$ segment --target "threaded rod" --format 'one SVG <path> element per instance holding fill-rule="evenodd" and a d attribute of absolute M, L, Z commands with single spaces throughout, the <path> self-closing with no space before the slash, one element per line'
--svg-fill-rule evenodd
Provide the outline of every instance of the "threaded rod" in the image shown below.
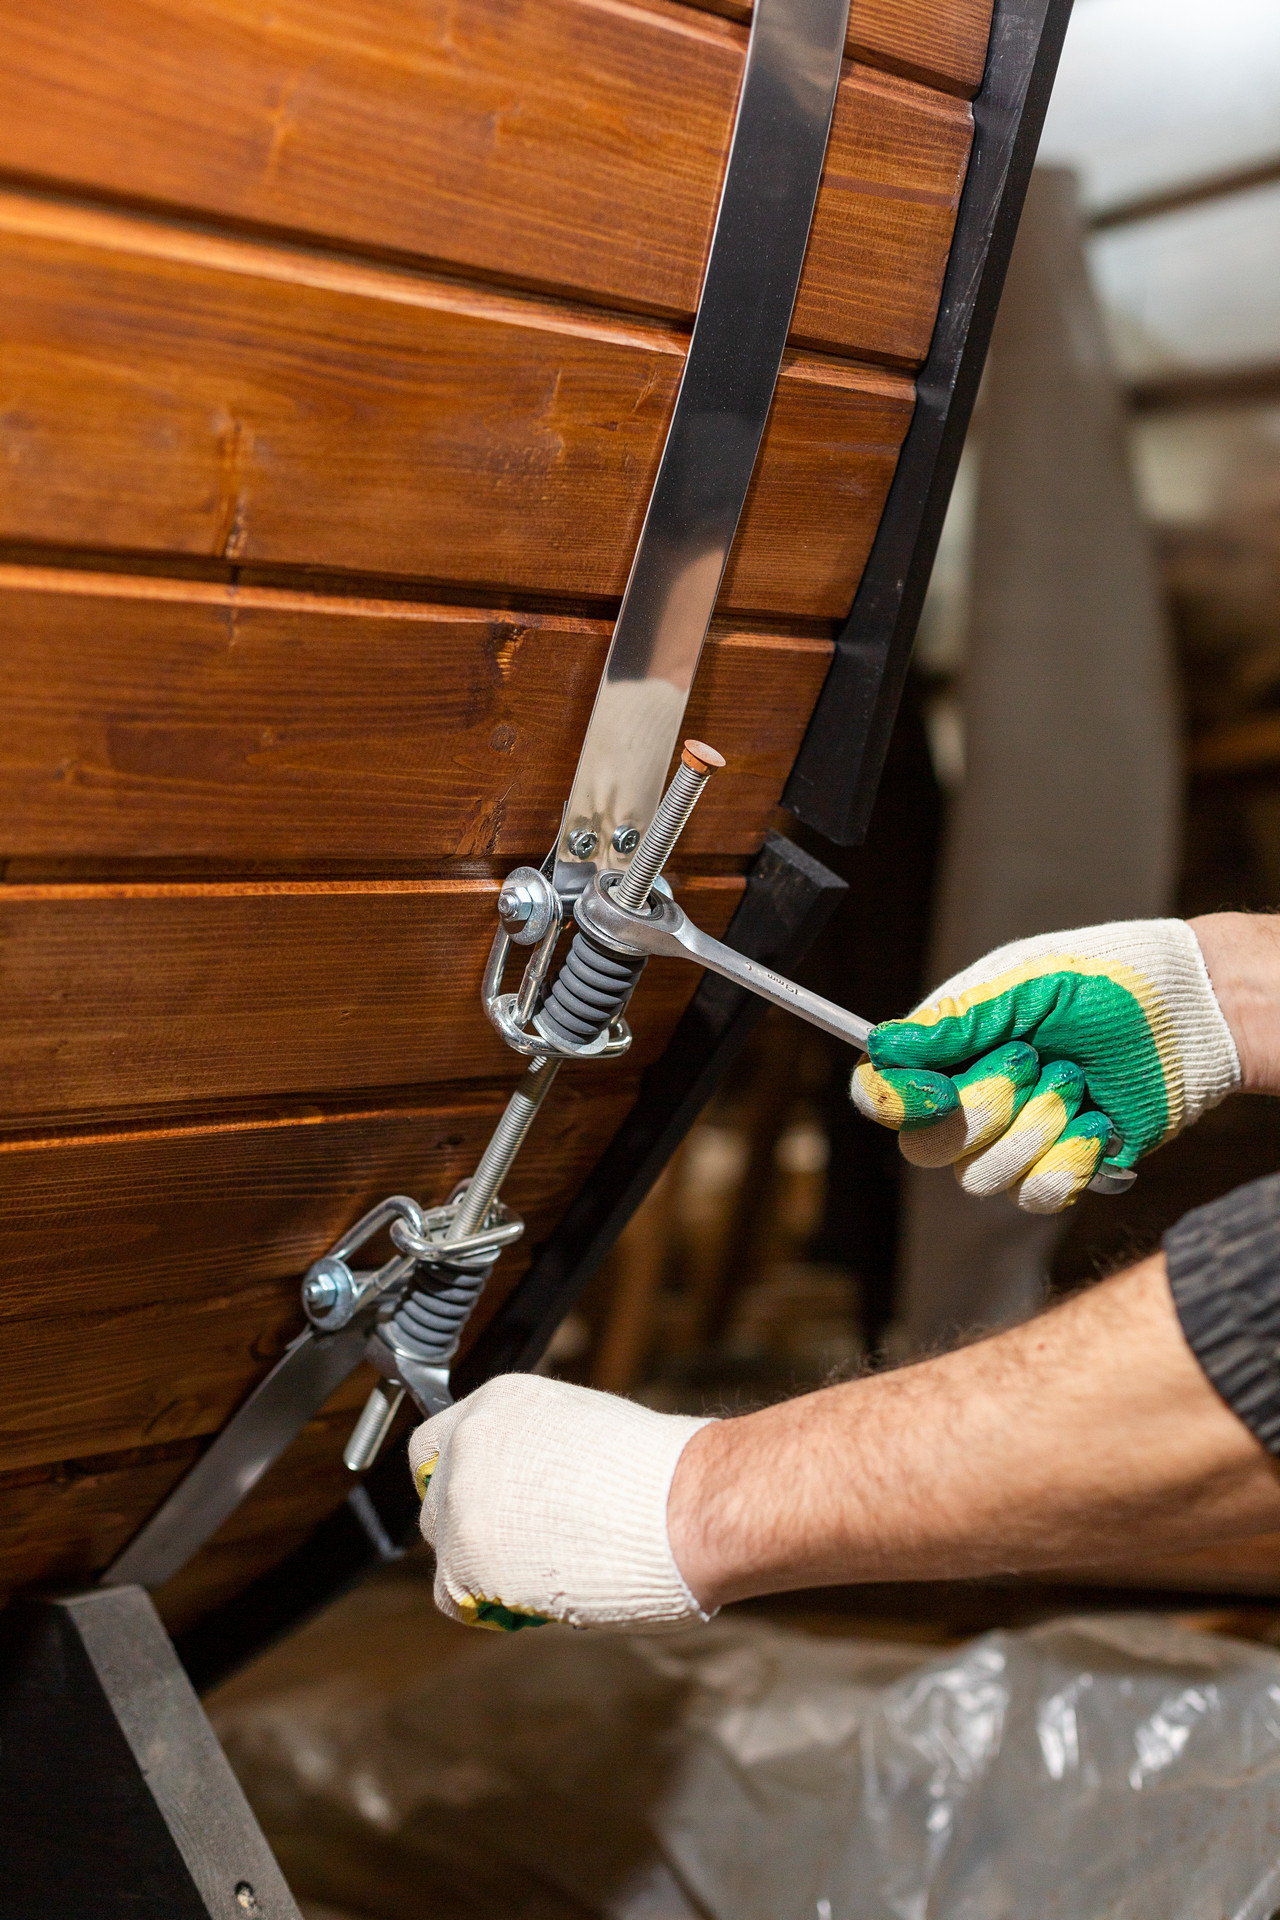
<path fill-rule="evenodd" d="M 686 740 L 676 772 L 614 893 L 618 905 L 637 913 L 646 906 L 651 891 L 712 772 L 725 766 L 722 756 L 698 741 Z"/>
<path fill-rule="evenodd" d="M 524 1075 L 511 1097 L 487 1145 L 445 1237 L 446 1245 L 479 1230 L 557 1073 L 560 1062 L 551 1056 L 537 1055 L 532 1058 Z"/>

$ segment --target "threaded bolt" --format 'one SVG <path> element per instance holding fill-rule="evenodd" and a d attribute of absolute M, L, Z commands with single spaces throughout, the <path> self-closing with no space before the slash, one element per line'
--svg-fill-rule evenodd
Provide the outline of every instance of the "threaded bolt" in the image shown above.
<path fill-rule="evenodd" d="M 512 1095 L 483 1153 L 475 1173 L 458 1206 L 458 1210 L 445 1235 L 445 1245 L 479 1230 L 556 1074 L 560 1061 L 545 1054 L 533 1056 L 523 1077 Z"/>
<path fill-rule="evenodd" d="M 715 750 L 696 740 L 686 741 L 674 776 L 635 852 L 628 870 L 616 887 L 614 897 L 618 905 L 637 913 L 645 907 L 652 889 L 712 772 L 724 768 L 725 761 Z"/>

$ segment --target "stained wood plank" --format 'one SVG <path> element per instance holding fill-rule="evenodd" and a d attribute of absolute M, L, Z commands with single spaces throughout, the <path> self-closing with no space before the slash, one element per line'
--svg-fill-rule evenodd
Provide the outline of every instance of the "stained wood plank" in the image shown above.
<path fill-rule="evenodd" d="M 406 1108 L 287 1120 L 60 1139 L 0 1148 L 0 1171 L 7 1202 L 0 1233 L 0 1471 L 189 1439 L 216 1431 L 302 1325 L 297 1286 L 305 1269 L 369 1204 L 399 1190 L 434 1204 L 473 1168 L 501 1109 L 501 1095 L 491 1092 Z M 554 1222 L 616 1129 L 635 1094 L 634 1074 L 581 1070 L 565 1077 L 515 1167 L 504 1195 L 526 1220 L 532 1243 Z M 523 1246 L 502 1259 L 475 1319 L 473 1338 L 523 1269 Z M 335 1395 L 334 1406 L 355 1407 L 364 1399 L 357 1382 Z"/>
<path fill-rule="evenodd" d="M 77 0 L 48 0 L 12 23 L 10 107 L 0 123 L 0 165 L 25 175 L 362 248 L 413 256 L 507 283 L 534 285 L 618 308 L 690 316 L 697 301 L 745 52 L 746 29 L 681 6 L 618 6 L 609 0 L 436 1 L 306 0 L 249 15 L 236 3 L 164 6 L 131 0 L 92 10 Z M 796 338 L 859 355 L 918 365 L 927 350 L 972 129 L 967 105 L 919 86 L 853 67 L 840 89 L 828 162 L 795 323 Z"/>
<path fill-rule="evenodd" d="M 495 926 L 496 881 L 443 879 L 412 882 L 41 885 L 0 886 L 0 979 L 6 1016 L 0 1023 L 0 1126 L 200 1106 L 266 1096 L 335 1094 L 491 1078 L 509 1085 L 520 1065 L 482 1015 L 478 988 Z M 652 962 L 633 1004 L 636 1063 L 655 1058 L 696 984 L 698 971 L 682 961 Z M 676 889 L 695 921 L 721 932 L 742 892 L 740 878 L 696 878 Z"/>
<path fill-rule="evenodd" d="M 846 55 L 971 99 L 981 85 L 991 27 L 992 0 L 904 0 L 859 0 L 851 9 L 846 46 Z M 688 0 L 730 19 L 749 20 L 752 10 L 747 0 Z"/>
<path fill-rule="evenodd" d="M 63 1463 L 53 1470 L 38 1467 L 0 1473 L 0 1596 L 38 1584 L 89 1582 L 109 1564 L 199 1455 L 201 1442 L 192 1441 Z M 340 1455 L 372 1376 L 364 1367 L 351 1378 L 343 1398 L 306 1426 L 288 1453 L 210 1542 L 157 1596 L 170 1631 L 179 1631 L 286 1555 L 348 1493 L 351 1484 Z"/>
<path fill-rule="evenodd" d="M 0 856 L 193 856 L 257 862 L 340 859 L 439 861 L 473 856 L 540 861 L 554 836 L 608 643 L 608 622 L 138 578 L 0 566 Z M 832 656 L 829 641 L 728 631 L 712 638 L 689 710 L 687 731 L 718 744 L 731 769 L 711 786 L 682 844 L 685 857 L 752 854 L 761 842 Z"/>
<path fill-rule="evenodd" d="M 233 1598 L 257 1575 L 271 1569 L 305 1541 L 312 1528 L 340 1505 L 351 1489 L 351 1478 L 341 1454 L 356 1417 L 356 1410 L 331 1411 L 309 1425 L 289 1452 L 265 1477 L 253 1494 L 178 1574 L 155 1593 L 157 1607 L 171 1634 L 181 1633 L 208 1612 Z M 404 1452 L 407 1436 L 416 1420 L 403 1414 L 386 1446 Z M 374 1376 L 363 1368 L 352 1380 L 362 1406 Z"/>
<path fill-rule="evenodd" d="M 428 279 L 0 194 L 0 347 L 7 382 L 0 437 L 0 541 L 211 556 L 244 562 L 348 569 L 578 597 L 620 595 L 683 362 L 684 337 L 659 325 L 610 323 L 549 304 L 478 293 Z M 828 617 L 845 613 L 873 537 L 914 399 L 903 376 L 789 355 L 721 600 L 726 607 Z"/>
<path fill-rule="evenodd" d="M 127 1456 L 69 1463 L 54 1475 L 41 1467 L 0 1473 L 0 1599 L 17 1589 L 38 1584 L 71 1583 L 87 1580 L 107 1565 L 196 1458 L 198 1447 L 194 1442 L 179 1448 L 156 1450 L 141 1462 Z"/>

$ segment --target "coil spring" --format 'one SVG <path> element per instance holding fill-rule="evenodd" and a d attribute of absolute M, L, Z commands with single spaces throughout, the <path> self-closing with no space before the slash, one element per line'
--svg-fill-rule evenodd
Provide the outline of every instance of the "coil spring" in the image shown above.
<path fill-rule="evenodd" d="M 576 933 L 568 956 L 535 1023 L 552 1038 L 578 1045 L 587 1044 L 603 1032 L 627 1003 L 646 962 L 643 956 L 623 958 L 600 947 L 582 931 Z"/>
<path fill-rule="evenodd" d="M 487 1261 L 470 1270 L 460 1267 L 438 1268 L 428 1275 L 428 1284 L 418 1284 L 406 1297 L 389 1321 L 395 1337 L 393 1344 L 412 1358 L 429 1365 L 442 1365 L 452 1358 L 473 1307 L 486 1282 L 493 1261 Z"/>

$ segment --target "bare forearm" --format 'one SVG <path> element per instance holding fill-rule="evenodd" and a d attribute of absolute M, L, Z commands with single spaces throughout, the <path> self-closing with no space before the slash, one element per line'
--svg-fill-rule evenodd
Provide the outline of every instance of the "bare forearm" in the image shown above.
<path fill-rule="evenodd" d="M 1212 986 L 1238 1049 L 1244 1091 L 1280 1094 L 1280 915 L 1220 913 L 1198 917 L 1189 922 L 1203 954 Z"/>
<path fill-rule="evenodd" d="M 685 1447 L 672 1486 L 667 1518 L 675 1558 L 693 1592 L 707 1607 L 759 1593 L 825 1583 L 991 1575 L 1165 1552 L 1280 1527 L 1280 1480 L 1272 1459 L 1218 1397 L 1184 1341 L 1170 1296 L 1161 1255 L 1030 1323 L 933 1361 L 822 1391 L 758 1413 L 706 1427 Z"/>

